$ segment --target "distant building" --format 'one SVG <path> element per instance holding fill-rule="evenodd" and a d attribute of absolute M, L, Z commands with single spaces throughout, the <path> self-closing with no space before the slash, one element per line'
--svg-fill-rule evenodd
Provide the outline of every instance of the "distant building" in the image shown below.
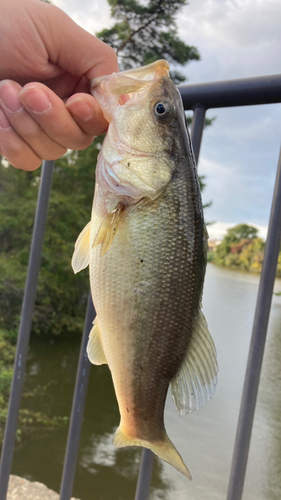
<path fill-rule="evenodd" d="M 218 246 L 222 243 L 222 240 L 214 239 L 210 239 L 209 241 L 208 239 L 209 250 L 211 251 L 215 251 Z"/>

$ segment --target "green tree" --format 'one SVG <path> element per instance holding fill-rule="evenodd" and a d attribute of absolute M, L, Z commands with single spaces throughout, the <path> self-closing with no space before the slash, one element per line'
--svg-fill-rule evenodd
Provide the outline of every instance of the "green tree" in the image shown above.
<path fill-rule="evenodd" d="M 239 224 L 232 228 L 228 229 L 227 233 L 224 239 L 228 244 L 241 241 L 243 239 L 252 239 L 257 238 L 258 233 L 258 229 L 252 226 L 245 224 Z"/>
<path fill-rule="evenodd" d="M 111 16 L 118 20 L 112 27 L 98 32 L 97 36 L 106 43 L 110 45 L 115 49 L 118 56 L 121 70 L 123 70 L 145 65 L 153 62 L 159 59 L 165 59 L 173 64 L 177 64 L 184 65 L 192 60 L 199 60 L 200 56 L 198 50 L 194 47 L 188 45 L 178 37 L 175 16 L 183 6 L 187 5 L 187 0 L 150 0 L 144 4 L 135 0 L 108 0 L 111 10 Z M 171 71 L 171 78 L 177 83 L 184 81 L 185 77 L 177 71 Z"/>
<path fill-rule="evenodd" d="M 265 243 L 262 239 L 258 237 L 258 231 L 255 227 L 244 224 L 239 224 L 234 227 L 229 229 L 222 242 L 217 248 L 209 257 L 209 260 L 219 265 L 222 265 L 228 267 L 235 267 L 253 272 L 260 272 L 262 267 L 263 259 L 264 255 Z M 278 276 L 279 269 L 277 269 L 277 274 Z"/>

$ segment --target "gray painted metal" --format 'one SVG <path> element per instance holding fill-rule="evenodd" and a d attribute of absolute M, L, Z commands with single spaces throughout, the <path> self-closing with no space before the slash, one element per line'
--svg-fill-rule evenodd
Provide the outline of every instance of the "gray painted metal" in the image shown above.
<path fill-rule="evenodd" d="M 21 400 L 28 349 L 32 319 L 35 301 L 37 284 L 44 238 L 53 173 L 54 161 L 44 161 L 43 164 L 34 226 L 29 261 L 27 277 L 23 301 L 17 346 L 13 377 L 10 396 L 8 413 L 1 458 L 0 475 L 0 500 L 6 500 L 9 478 L 11 470 L 20 404 Z"/>
<path fill-rule="evenodd" d="M 281 149 L 279 159 L 272 205 L 267 239 L 262 270 L 256 307 L 251 341 L 248 360 L 238 424 L 228 491 L 227 500 L 240 500 L 242 496 L 250 443 L 252 429 L 257 396 L 261 370 L 271 304 L 281 238 Z"/>
<path fill-rule="evenodd" d="M 238 106 L 243 106 L 274 103 L 281 102 L 281 74 L 253 78 L 241 79 L 218 82 L 214 82 L 203 84 L 183 85 L 178 87 L 182 96 L 185 110 L 192 110 L 198 105 L 208 108 L 216 108 Z"/>
<path fill-rule="evenodd" d="M 140 468 L 137 485 L 135 500 L 147 500 L 149 495 L 149 491 L 151 480 L 152 472 L 153 468 L 154 456 L 153 452 L 149 449 L 143 448 L 142 452 Z"/>
<path fill-rule="evenodd" d="M 91 292 L 89 292 L 87 306 L 84 328 L 81 345 L 76 380 L 69 431 L 68 436 L 60 493 L 60 500 L 70 500 L 72 495 L 74 480 L 79 448 L 86 397 L 87 393 L 91 364 L 88 358 L 86 351 L 89 335 L 95 315 L 96 315 L 91 296 Z"/>
<path fill-rule="evenodd" d="M 196 163 L 198 166 L 198 162 L 199 156 L 201 143 L 203 132 L 205 121 L 205 117 L 206 109 L 202 106 L 197 106 L 194 111 L 191 127 L 191 139 Z"/>

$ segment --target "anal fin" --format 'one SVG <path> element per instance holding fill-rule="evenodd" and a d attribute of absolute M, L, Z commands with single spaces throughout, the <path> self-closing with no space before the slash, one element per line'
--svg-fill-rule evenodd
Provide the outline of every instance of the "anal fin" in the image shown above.
<path fill-rule="evenodd" d="M 192 336 L 185 358 L 178 372 L 171 382 L 171 392 L 178 411 L 180 415 L 184 415 L 202 407 L 209 401 L 214 393 L 217 380 L 217 373 L 218 369 L 215 346 L 211 336 L 204 316 L 200 308 L 194 322 Z"/>
<path fill-rule="evenodd" d="M 100 332 L 99 327 L 98 318 L 96 317 L 93 323 L 93 326 L 90 332 L 89 339 L 87 346 L 87 352 L 90 362 L 96 365 L 107 364 L 107 361 L 104 352 L 102 344 Z"/>

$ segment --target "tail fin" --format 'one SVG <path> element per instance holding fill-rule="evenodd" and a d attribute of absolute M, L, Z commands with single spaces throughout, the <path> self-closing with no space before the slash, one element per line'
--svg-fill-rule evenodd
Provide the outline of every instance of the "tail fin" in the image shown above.
<path fill-rule="evenodd" d="M 192 480 L 191 474 L 184 463 L 182 458 L 168 437 L 165 432 L 163 440 L 151 442 L 149 441 L 131 437 L 124 432 L 120 425 L 115 433 L 113 442 L 116 447 L 137 446 L 145 447 L 149 449 L 156 455 L 173 466 L 190 480 Z"/>

